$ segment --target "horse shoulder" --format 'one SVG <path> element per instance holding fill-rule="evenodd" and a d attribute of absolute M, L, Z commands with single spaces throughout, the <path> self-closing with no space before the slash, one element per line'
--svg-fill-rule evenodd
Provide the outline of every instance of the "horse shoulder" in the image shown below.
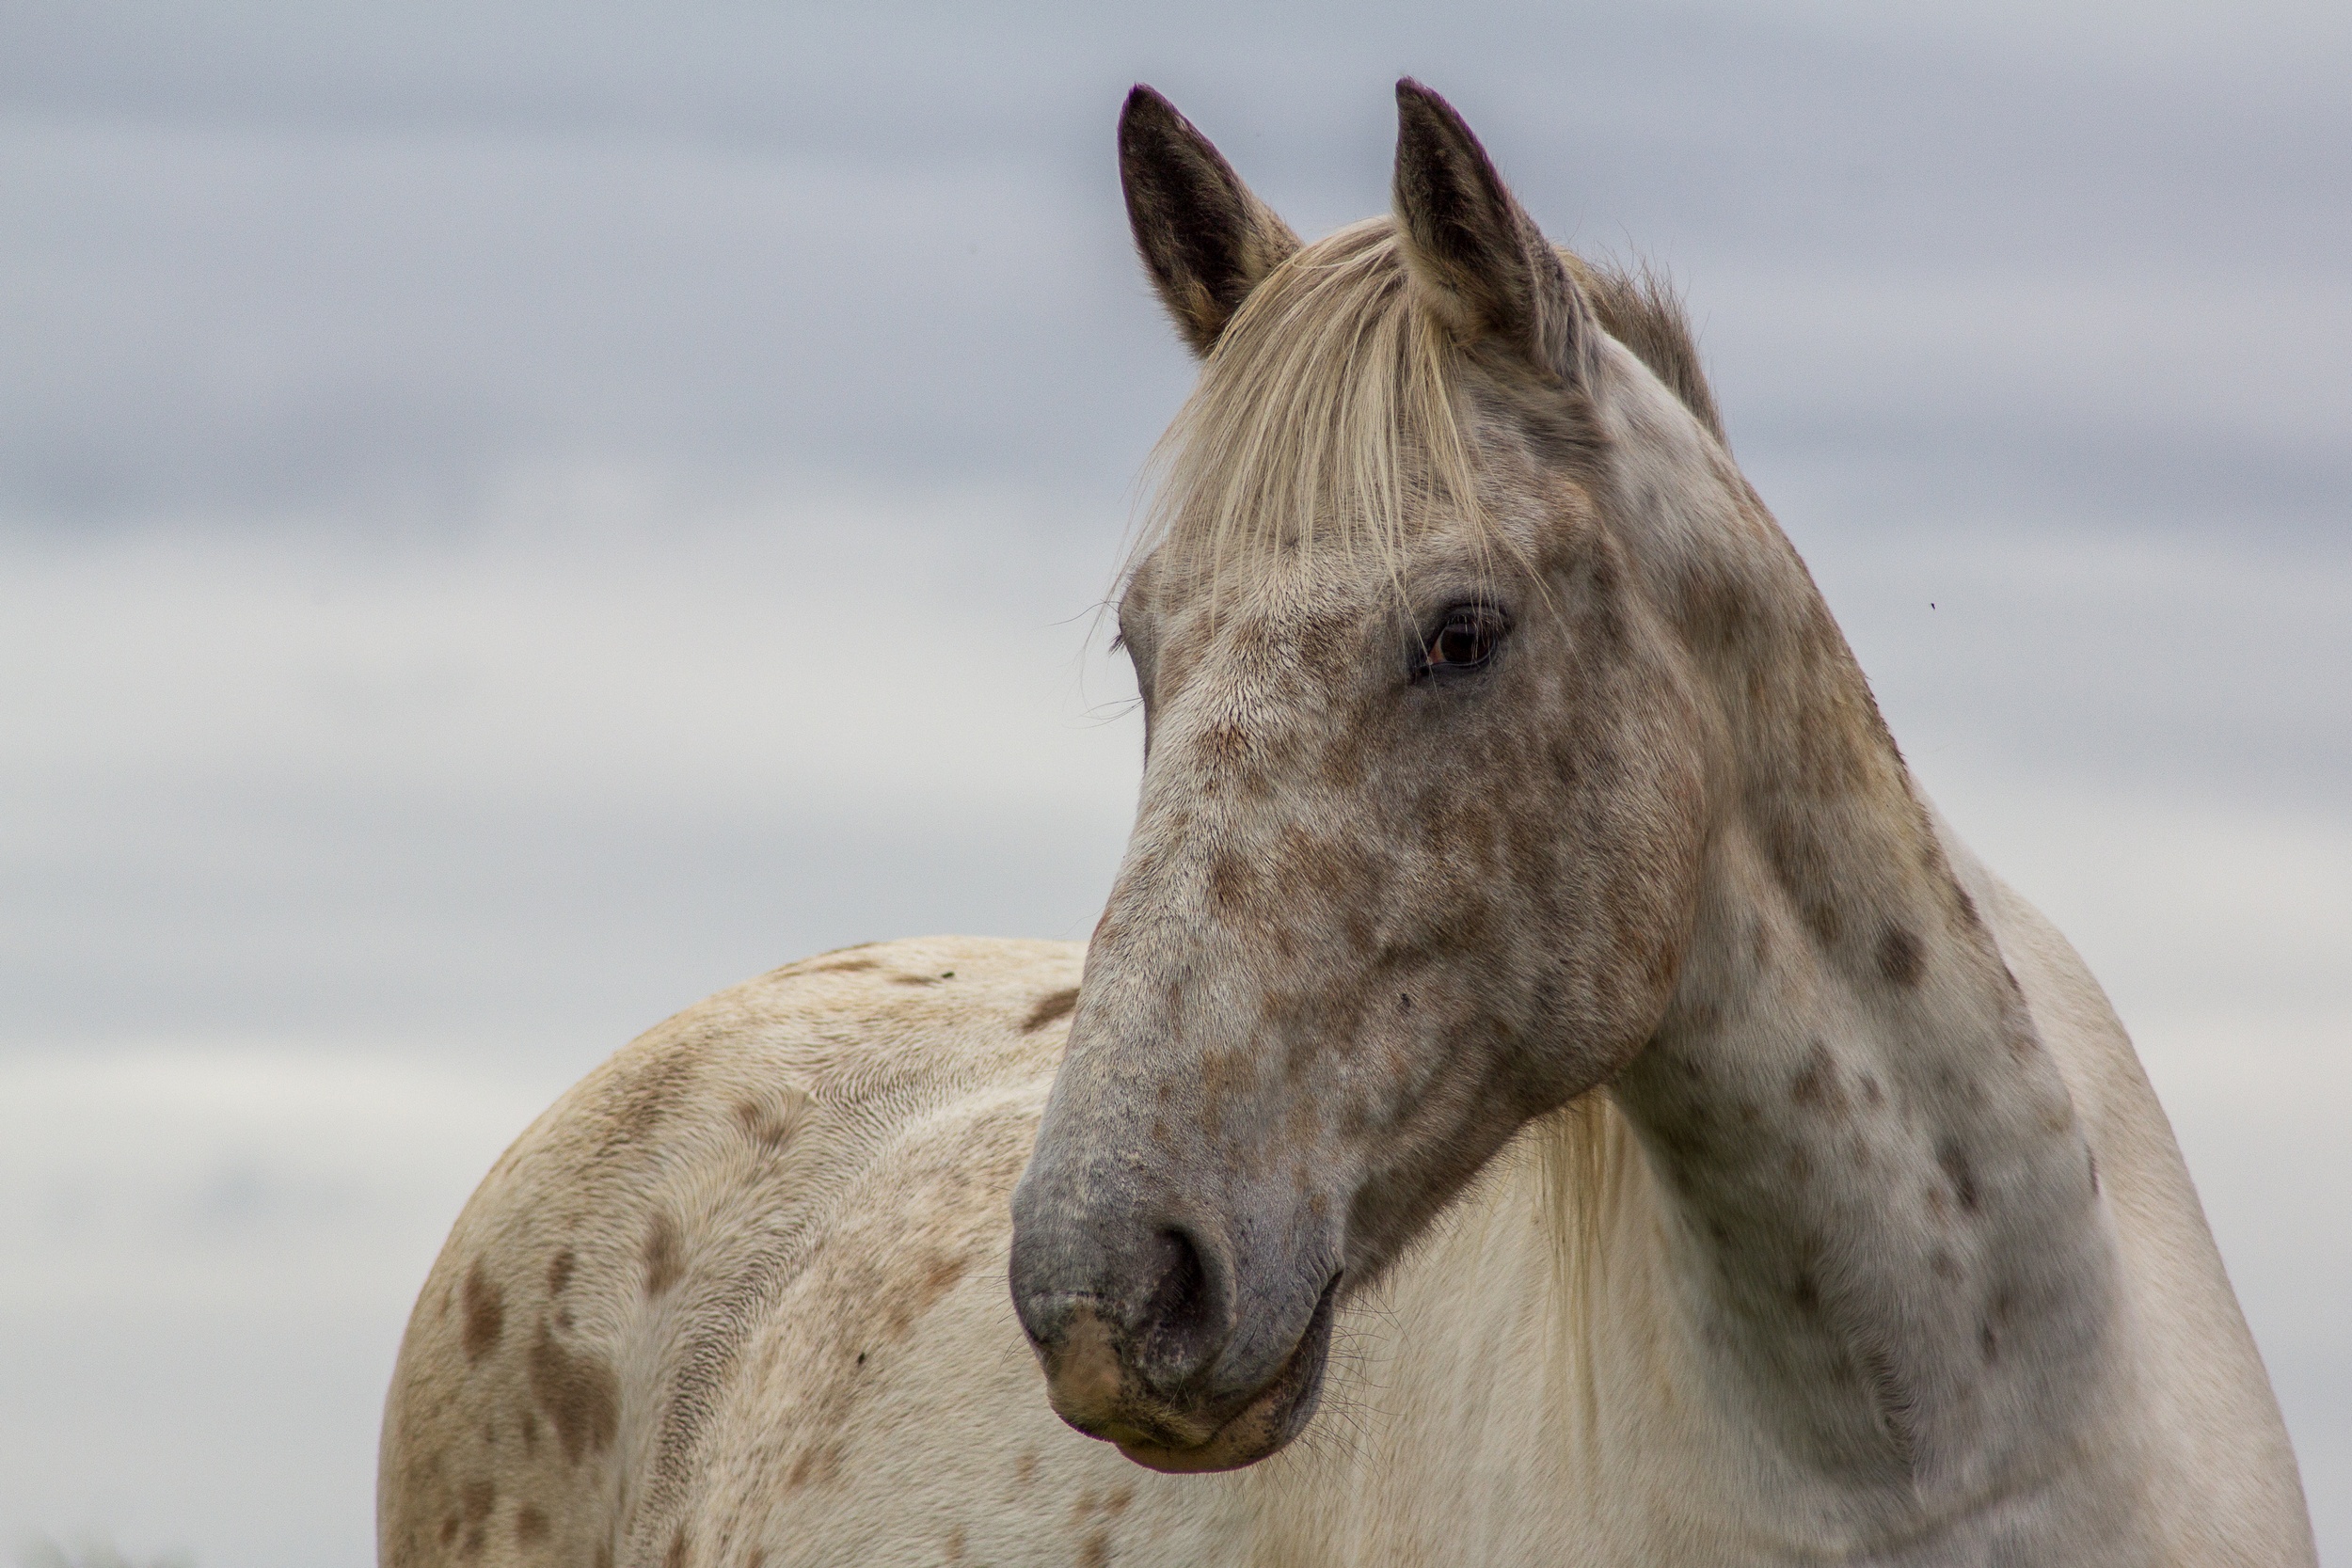
<path fill-rule="evenodd" d="M 2284 1423 L 2169 1122 L 2125 1029 L 2104 990 L 2071 943 L 2041 911 L 1956 845 L 1946 831 L 1955 863 L 2027 1001 L 2041 1042 L 2054 1055 L 2084 1127 L 2093 1191 L 2110 1217 L 2122 1272 L 2119 1315 L 2131 1366 L 2123 1441 L 2142 1449 L 2145 1482 L 2140 1503 L 2181 1561 L 2307 1561 L 2312 1556 L 2305 1507 Z"/>
<path fill-rule="evenodd" d="M 384 1563 L 639 1560 L 651 1525 L 683 1510 L 704 1479 L 706 1438 L 767 1318 L 815 1290 L 845 1304 L 871 1287 L 862 1310 L 884 1328 L 964 1280 L 1017 1173 L 1061 1050 L 1084 950 L 1073 944 L 942 939 L 872 945 L 805 960 L 718 994 L 639 1037 L 565 1094 L 502 1154 L 459 1217 L 414 1308 L 387 1402 L 377 1512 Z M 960 1143 L 966 1165 L 932 1159 Z"/>

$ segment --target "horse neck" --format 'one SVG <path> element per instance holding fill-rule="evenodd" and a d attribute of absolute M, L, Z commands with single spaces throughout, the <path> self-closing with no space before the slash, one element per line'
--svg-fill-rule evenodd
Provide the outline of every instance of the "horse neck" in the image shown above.
<path fill-rule="evenodd" d="M 2115 1263 L 2095 1203 L 2097 1177 L 2068 1093 L 1994 939 L 1961 882 L 1844 641 L 1791 547 L 1723 458 L 1715 548 L 1661 564 L 1659 576 L 1713 714 L 1713 805 L 1699 902 L 1676 991 L 1657 1036 L 1611 1089 L 1653 1169 L 1674 1293 L 1693 1362 L 1791 1473 L 1844 1487 L 1882 1485 L 1903 1497 L 1988 1484 L 1988 1466 L 2048 1464 L 2089 1411 L 2104 1363 Z"/>

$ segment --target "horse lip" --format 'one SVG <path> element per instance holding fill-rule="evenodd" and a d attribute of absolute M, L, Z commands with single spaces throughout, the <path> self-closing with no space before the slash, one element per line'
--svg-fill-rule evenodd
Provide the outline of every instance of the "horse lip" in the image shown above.
<path fill-rule="evenodd" d="M 1130 1461 L 1163 1473 L 1181 1474 L 1239 1469 L 1269 1456 L 1291 1441 L 1311 1418 L 1319 1402 L 1329 1341 L 1334 1304 L 1341 1275 L 1336 1272 L 1327 1284 L 1296 1345 L 1272 1380 L 1201 1442 L 1188 1446 L 1166 1446 L 1126 1432 L 1104 1433 Z"/>

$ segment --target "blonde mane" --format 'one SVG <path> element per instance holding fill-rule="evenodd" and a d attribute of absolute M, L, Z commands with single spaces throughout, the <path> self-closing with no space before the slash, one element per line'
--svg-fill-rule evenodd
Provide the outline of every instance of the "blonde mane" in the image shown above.
<path fill-rule="evenodd" d="M 1604 1088 L 1595 1088 L 1532 1122 L 1521 1133 L 1526 1156 L 1534 1162 L 1538 1228 L 1549 1254 L 1554 1304 L 1550 1334 L 1543 1347 L 1546 1374 L 1558 1410 L 1590 1419 L 1597 1410 L 1593 1332 L 1607 1267 L 1612 1223 L 1627 1214 L 1638 1150 L 1630 1126 Z"/>
<path fill-rule="evenodd" d="M 1465 352 L 1446 326 L 1416 298 L 1391 217 L 1376 217 L 1345 228 L 1290 258 L 1251 292 L 1209 355 L 1197 388 L 1155 448 L 1151 467 L 1158 483 L 1127 565 L 1156 556 L 1160 569 L 1208 581 L 1218 591 L 1279 551 L 1368 553 L 1401 582 L 1404 541 L 1416 521 L 1442 509 L 1469 522 L 1482 544 L 1489 540 L 1461 392 Z M 1563 250 L 1561 256 L 1608 331 L 1646 364 L 1712 433 L 1722 434 L 1680 301 L 1655 272 L 1601 267 Z"/>

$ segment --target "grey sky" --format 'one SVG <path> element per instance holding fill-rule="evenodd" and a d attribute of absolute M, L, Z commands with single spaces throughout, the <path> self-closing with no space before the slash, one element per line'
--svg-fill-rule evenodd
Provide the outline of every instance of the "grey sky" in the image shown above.
<path fill-rule="evenodd" d="M 1120 851 L 1136 765 L 1124 673 L 1090 635 L 1143 458 L 1190 378 L 1130 259 L 1108 147 L 1118 99 L 1138 78 L 1166 89 L 1305 232 L 1383 207 L 1398 72 L 1452 95 L 1554 238 L 1666 263 L 1687 287 L 1741 460 L 1811 562 L 1915 765 L 1962 831 L 2081 944 L 2141 1039 L 2291 1414 L 2327 1553 L 2352 1559 L 2352 1362 L 2329 1316 L 2352 1291 L 2352 16 L 2340 6 L 1627 7 L 902 8 L 211 4 L 0 6 L 0 1532 L 100 1530 L 222 1565 L 366 1562 L 374 1408 L 409 1295 L 471 1181 L 537 1107 L 629 1035 L 714 988 L 815 947 L 934 929 L 1082 936 Z"/>

